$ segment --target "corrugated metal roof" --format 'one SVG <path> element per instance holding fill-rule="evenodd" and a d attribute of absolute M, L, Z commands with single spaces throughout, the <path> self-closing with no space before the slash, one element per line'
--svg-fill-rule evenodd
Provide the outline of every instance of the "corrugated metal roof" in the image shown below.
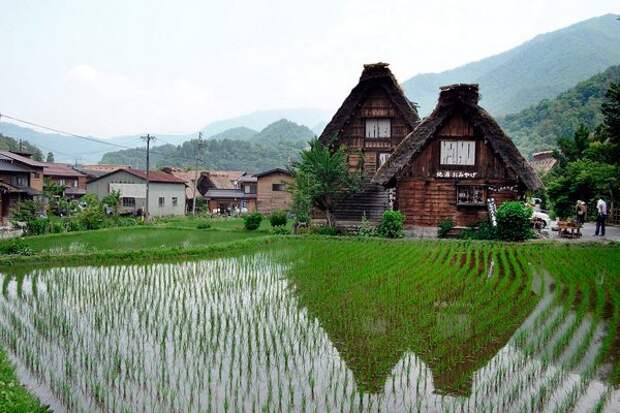
<path fill-rule="evenodd" d="M 44 170 L 44 176 L 61 176 L 65 177 L 69 176 L 74 177 L 82 177 L 86 176 L 86 175 L 78 171 L 69 165 L 65 164 L 57 163 L 46 163 Z"/>

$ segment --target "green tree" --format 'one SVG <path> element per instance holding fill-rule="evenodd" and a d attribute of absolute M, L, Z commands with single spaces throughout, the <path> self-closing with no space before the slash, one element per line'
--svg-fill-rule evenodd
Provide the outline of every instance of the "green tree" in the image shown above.
<path fill-rule="evenodd" d="M 347 152 L 344 147 L 332 148 L 319 142 L 317 138 L 309 141 L 309 148 L 302 151 L 299 160 L 292 163 L 290 168 L 294 181 L 291 187 L 296 206 L 304 205 L 310 208 L 315 208 L 325 213 L 328 226 L 334 228 L 336 224 L 334 209 L 338 202 L 350 194 L 359 191 L 361 182 L 361 176 L 359 164 L 355 171 L 349 171 Z"/>
<path fill-rule="evenodd" d="M 601 110 L 604 118 L 603 124 L 608 137 L 612 144 L 620 145 L 620 83 L 616 83 L 611 85 L 605 96 L 605 100 L 601 106 Z"/>
<path fill-rule="evenodd" d="M 46 158 L 46 162 L 51 163 L 55 163 L 54 156 L 53 152 L 49 151 Z"/>
<path fill-rule="evenodd" d="M 116 190 L 111 192 L 102 199 L 102 204 L 112 209 L 114 215 L 117 216 L 119 212 L 119 208 L 121 199 L 121 196 L 120 191 Z"/>

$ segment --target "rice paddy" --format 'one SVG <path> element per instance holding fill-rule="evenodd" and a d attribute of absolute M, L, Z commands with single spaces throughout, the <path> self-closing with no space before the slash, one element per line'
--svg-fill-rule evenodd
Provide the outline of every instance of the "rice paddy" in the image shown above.
<path fill-rule="evenodd" d="M 620 411 L 620 350 L 620 251 L 618 247 L 446 242 L 403 242 L 315 239 L 278 240 L 250 254 L 185 262 L 123 265 L 33 268 L 19 274 L 3 273 L 0 303 L 0 342 L 28 372 L 28 380 L 46 387 L 64 410 L 73 412 L 358 411 L 527 412 Z"/>

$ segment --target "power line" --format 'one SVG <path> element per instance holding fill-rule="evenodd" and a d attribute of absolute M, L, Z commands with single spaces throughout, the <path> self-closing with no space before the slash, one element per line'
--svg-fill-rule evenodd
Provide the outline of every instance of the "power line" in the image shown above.
<path fill-rule="evenodd" d="M 68 132 L 54 128 L 46 126 L 33 122 L 28 121 L 21 119 L 2 113 L 1 116 L 22 123 L 32 126 L 44 129 L 65 135 L 74 137 L 96 143 L 128 149 L 133 149 L 130 147 L 106 141 L 101 139 L 90 137 L 85 136 Z"/>
<path fill-rule="evenodd" d="M 11 120 L 32 126 L 69 136 L 88 141 L 101 144 L 120 148 L 125 150 L 140 149 L 138 146 L 134 147 L 124 145 L 110 142 L 108 142 L 104 139 L 85 136 L 43 125 L 37 122 L 28 121 L 4 113 L 0 113 L 0 118 L 4 117 Z M 48 148 L 48 149 L 66 156 L 78 156 L 105 152 L 103 150 L 97 151 L 91 151 L 74 154 L 69 154 L 56 150 Z M 155 148 L 149 152 L 162 156 L 169 156 L 169 153 L 158 152 Z M 196 160 L 196 158 L 187 158 L 183 156 L 179 159 L 186 162 L 192 162 Z M 174 147 L 180 146 L 159 138 L 157 139 Z M 202 164 L 206 163 L 206 160 L 199 159 Z M 37 145 L 45 148 L 45 145 Z M 137 139 L 143 139 L 143 137 Z"/>

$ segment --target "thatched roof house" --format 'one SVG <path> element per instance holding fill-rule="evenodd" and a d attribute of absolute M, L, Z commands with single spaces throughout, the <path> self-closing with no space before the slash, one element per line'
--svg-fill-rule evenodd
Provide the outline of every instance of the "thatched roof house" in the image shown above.
<path fill-rule="evenodd" d="M 507 200 L 520 198 L 525 191 L 538 189 L 543 185 L 535 172 L 497 123 L 478 103 L 478 84 L 456 84 L 441 88 L 438 104 L 432 113 L 426 118 L 400 143 L 386 163 L 381 166 L 371 181 L 378 184 L 396 188 L 396 207 L 406 214 L 408 225 L 434 226 L 444 218 L 453 218 L 459 226 L 471 224 L 485 216 L 487 199 L 492 198 L 498 203 Z"/>
<path fill-rule="evenodd" d="M 351 170 L 361 165 L 366 184 L 361 192 L 342 202 L 335 211 L 336 220 L 358 222 L 363 216 L 374 221 L 379 220 L 384 211 L 389 208 L 389 198 L 383 187 L 368 183 L 378 168 L 388 157 L 405 136 L 413 130 L 419 120 L 415 104 L 408 100 L 393 74 L 386 63 L 365 64 L 358 83 L 351 91 L 324 130 L 319 139 L 322 143 L 334 146 L 345 146 L 348 151 L 348 162 Z"/>

